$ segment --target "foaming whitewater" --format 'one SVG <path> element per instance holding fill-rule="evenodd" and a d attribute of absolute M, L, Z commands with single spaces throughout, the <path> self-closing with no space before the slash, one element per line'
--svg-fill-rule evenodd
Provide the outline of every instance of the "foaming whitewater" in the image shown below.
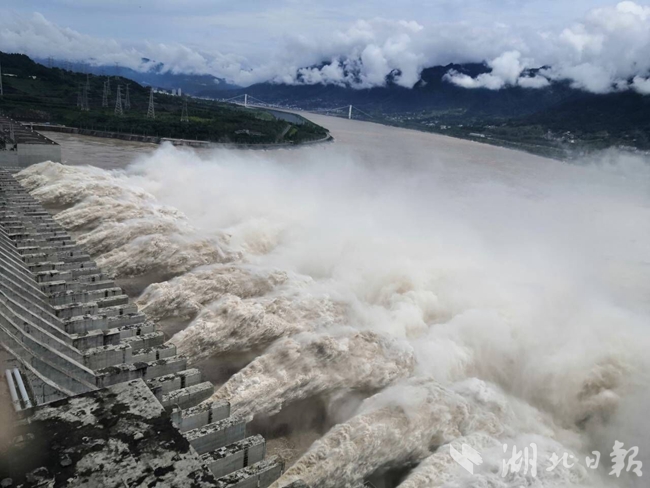
<path fill-rule="evenodd" d="M 425 460 L 420 469 L 413 472 L 410 480 L 405 481 L 406 486 L 412 485 L 422 479 L 432 466 L 445 459 L 444 454 L 439 448 L 457 439 L 466 439 L 480 450 L 502 448 L 497 438 L 506 439 L 523 424 L 508 403 L 508 399 L 494 387 L 478 380 L 472 380 L 447 388 L 428 378 L 409 379 L 402 385 L 389 388 L 365 401 L 352 419 L 335 427 L 312 446 L 306 454 L 286 472 L 281 481 L 272 486 L 281 486 L 300 479 L 315 487 L 354 486 L 378 469 Z M 526 422 L 525 427 L 538 442 L 551 443 L 547 436 L 554 434 L 549 425 Z M 587 478 L 580 467 L 576 467 L 576 479 L 583 481 Z M 445 479 L 445 470 L 435 473 Z M 432 450 L 435 457 L 431 459 Z"/>
<path fill-rule="evenodd" d="M 111 197 L 101 198 L 91 196 L 86 198 L 80 203 L 57 214 L 56 219 L 61 225 L 73 231 L 93 228 L 108 222 L 122 222 L 145 217 L 157 220 L 163 218 L 173 221 L 180 221 L 184 217 L 175 209 L 153 204 L 147 208 L 141 201 L 126 201 Z"/>
<path fill-rule="evenodd" d="M 131 184 L 126 176 L 120 173 L 113 173 L 90 167 L 68 167 L 56 163 L 46 162 L 26 169 L 17 176 L 20 182 L 46 206 L 63 210 L 56 215 L 56 220 L 67 229 L 81 232 L 78 242 L 97 260 L 98 265 L 112 275 L 118 277 L 131 277 L 149 274 L 166 277 L 172 277 L 192 270 L 199 266 L 226 262 L 232 259 L 222 249 L 217 235 L 206 236 L 197 232 L 183 213 L 173 208 L 159 205 L 151 194 Z"/>
<path fill-rule="evenodd" d="M 101 199 L 124 196 L 126 191 L 139 200 L 148 200 L 153 197 L 141 189 L 134 187 L 128 188 L 119 176 L 91 166 L 77 167 L 68 166 L 50 162 L 46 162 L 29 167 L 19 173 L 17 177 L 23 186 L 27 189 L 46 206 L 62 207 L 76 204 L 90 197 Z"/>
<path fill-rule="evenodd" d="M 364 157 L 329 148 L 261 153 L 221 151 L 200 155 L 166 146 L 121 172 L 43 163 L 17 175 L 36 197 L 59 212 L 56 219 L 79 234 L 79 241 L 117 278 L 142 277 L 150 284 L 137 301 L 153 320 L 179 323 L 171 340 L 193 363 L 219 367 L 239 354 L 243 359 L 214 396 L 231 402 L 235 413 L 271 422 L 275 416 L 288 423 L 291 437 L 291 410 L 315 399 L 324 405 L 319 441 L 301 451 L 276 486 L 302 478 L 312 487 L 357 486 L 367 477 L 400 469 L 400 487 L 645 486 L 634 474 L 609 477 L 610 455 L 615 439 L 640 448 L 639 458 L 650 463 L 649 389 L 650 299 L 650 169 L 644 157 L 609 152 L 574 166 L 485 147 L 485 160 L 446 155 L 402 149 L 393 141 Z M 522 448 L 532 442 L 538 447 L 538 473 L 500 473 L 504 443 Z M 485 462 L 471 477 L 452 460 L 449 450 L 465 443 L 479 450 Z M 550 455 L 567 452 L 583 461 L 548 471 Z M 586 469 L 583 459 L 594 451 L 603 453 L 600 469 Z"/>
<path fill-rule="evenodd" d="M 188 273 L 165 282 L 155 283 L 148 287 L 137 302 L 143 312 L 147 313 L 150 318 L 157 320 L 172 317 L 183 319 L 193 319 L 205 306 L 229 295 L 242 299 L 261 297 L 270 293 L 275 288 L 288 280 L 287 274 L 280 271 L 260 272 L 254 268 L 248 267 L 242 265 L 218 264 L 198 268 Z"/>
<path fill-rule="evenodd" d="M 415 359 L 412 350 L 394 339 L 381 336 L 369 331 L 341 335 L 303 334 L 277 341 L 268 351 L 232 377 L 230 381 L 215 394 L 211 399 L 229 401 L 234 413 L 251 419 L 258 414 L 272 415 L 279 412 L 284 404 L 340 390 L 357 390 L 369 392 L 380 390 L 398 379 L 410 376 L 415 366 Z"/>
<path fill-rule="evenodd" d="M 282 297 L 252 299 L 245 299 L 232 295 L 228 295 L 206 307 L 188 328 L 174 336 L 171 340 L 177 347 L 179 352 L 190 357 L 192 363 L 220 353 L 246 352 L 269 346 L 274 340 L 304 332 L 340 325 L 343 319 L 344 310 L 331 301 L 308 298 L 303 299 Z"/>
<path fill-rule="evenodd" d="M 120 223 L 103 225 L 79 239 L 79 243 L 87 248 L 94 255 L 98 255 L 97 264 L 115 276 L 128 277 L 154 272 L 159 275 L 170 277 L 187 272 L 199 266 L 228 261 L 231 258 L 222 251 L 217 240 L 180 232 L 176 225 L 164 222 L 136 221 L 132 220 L 127 223 Z M 107 249 L 106 254 L 101 254 L 101 249 Z"/>
<path fill-rule="evenodd" d="M 460 437 L 436 450 L 433 454 L 423 460 L 398 487 L 403 488 L 434 488 L 454 486 L 460 488 L 490 487 L 509 488 L 518 488 L 525 486 L 561 487 L 566 486 L 591 486 L 586 468 L 573 463 L 555 465 L 549 461 L 553 453 L 571 453 L 560 444 L 550 439 L 537 436 L 521 436 L 500 441 L 484 433 L 475 433 L 467 436 Z M 527 447 L 532 454 L 531 445 L 535 443 L 538 462 L 535 473 L 531 469 L 516 471 L 503 469 L 503 461 L 504 455 L 502 447 L 505 441 L 510 448 L 516 445 Z M 468 474 L 453 458 L 450 452 L 452 448 L 461 453 L 464 445 L 471 447 L 481 454 L 483 464 L 476 467 L 473 474 Z"/>

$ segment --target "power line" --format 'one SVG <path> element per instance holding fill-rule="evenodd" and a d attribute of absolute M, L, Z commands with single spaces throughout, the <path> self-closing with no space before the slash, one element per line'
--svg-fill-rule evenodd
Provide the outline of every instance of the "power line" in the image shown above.
<path fill-rule="evenodd" d="M 152 86 L 150 93 L 149 103 L 147 115 L 147 118 L 155 119 L 154 95 L 153 88 Z"/>

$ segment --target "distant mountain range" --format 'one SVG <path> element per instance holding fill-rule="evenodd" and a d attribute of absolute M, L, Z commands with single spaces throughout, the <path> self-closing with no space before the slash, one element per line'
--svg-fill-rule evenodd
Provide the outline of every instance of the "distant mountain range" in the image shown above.
<path fill-rule="evenodd" d="M 563 152 L 618 145 L 650 150 L 650 97 L 630 91 L 596 95 L 573 88 L 566 82 L 553 82 L 547 87 L 538 89 L 509 87 L 498 90 L 462 88 L 445 80 L 443 76 L 452 70 L 474 77 L 491 70 L 485 64 L 473 63 L 430 67 L 422 71 L 420 81 L 412 88 L 405 88 L 393 82 L 396 73 L 387 77 L 385 86 L 363 89 L 332 85 L 289 85 L 266 82 L 242 88 L 210 75 L 194 75 L 172 74 L 159 64 L 146 73 L 110 66 L 89 68 L 94 74 L 120 75 L 144 84 L 166 89 L 181 88 L 184 93 L 211 98 L 225 99 L 246 93 L 269 104 L 318 111 L 352 105 L 381 122 L 446 133 L 457 136 L 475 138 L 479 134 L 481 139 L 540 152 L 539 146 L 558 148 Z M 359 111 L 355 116 L 368 118 Z M 529 75 L 534 75 L 537 70 L 530 70 Z"/>
<path fill-rule="evenodd" d="M 586 93 L 570 88 L 566 83 L 554 83 L 550 87 L 541 90 L 513 87 L 500 90 L 474 89 L 466 89 L 443 80 L 444 75 L 452 70 L 475 77 L 480 74 L 489 72 L 489 68 L 483 64 L 450 64 L 425 69 L 422 73 L 420 81 L 412 88 L 405 88 L 392 82 L 393 77 L 389 75 L 386 86 L 366 89 L 358 89 L 334 85 L 291 85 L 271 83 L 261 83 L 234 91 L 230 96 L 246 93 L 269 103 L 312 109 L 322 109 L 351 104 L 371 113 L 378 114 L 412 113 L 423 110 L 446 111 L 463 111 L 463 118 L 468 116 L 485 117 L 511 117 L 534 113 L 569 99 L 581 98 Z M 218 97 L 223 95 L 219 86 L 211 86 L 197 91 L 198 95 Z"/>
<path fill-rule="evenodd" d="M 224 80 L 211 75 L 177 74 L 168 71 L 162 63 L 154 64 L 150 70 L 142 72 L 127 68 L 113 65 L 97 66 L 86 64 L 71 63 L 60 60 L 46 60 L 38 58 L 34 60 L 46 66 L 50 66 L 82 72 L 87 72 L 95 75 L 120 76 L 134 81 L 142 85 L 170 90 L 181 88 L 182 92 L 195 95 L 201 92 L 214 90 L 220 91 L 242 88 L 228 83 Z M 149 62 L 148 58 L 142 61 Z"/>
<path fill-rule="evenodd" d="M 461 88 L 445 80 L 443 76 L 452 70 L 474 77 L 491 70 L 484 64 L 450 64 L 426 69 L 422 72 L 420 81 L 411 89 L 399 86 L 387 79 L 386 86 L 367 89 L 357 89 L 332 85 L 290 85 L 263 83 L 229 92 L 229 96 L 246 93 L 266 102 L 309 110 L 317 110 L 352 105 L 382 122 L 476 139 L 560 157 L 611 146 L 622 146 L 650 151 L 650 97 L 631 91 L 595 94 L 572 88 L 568 82 L 553 82 L 545 88 L 536 89 L 517 87 L 508 87 L 498 90 Z M 205 96 L 223 96 L 213 88 L 200 91 Z M 355 117 L 366 118 L 363 113 L 355 112 Z M 534 75 L 537 70 L 532 70 L 527 74 Z"/>

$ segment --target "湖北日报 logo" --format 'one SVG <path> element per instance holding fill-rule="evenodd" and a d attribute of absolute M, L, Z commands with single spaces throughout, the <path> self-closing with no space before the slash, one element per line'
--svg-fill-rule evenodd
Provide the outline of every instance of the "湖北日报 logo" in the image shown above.
<path fill-rule="evenodd" d="M 483 460 L 478 452 L 470 446 L 466 444 L 462 444 L 460 452 L 452 446 L 450 446 L 450 454 L 453 460 L 471 474 L 474 474 L 474 466 L 482 465 Z"/>

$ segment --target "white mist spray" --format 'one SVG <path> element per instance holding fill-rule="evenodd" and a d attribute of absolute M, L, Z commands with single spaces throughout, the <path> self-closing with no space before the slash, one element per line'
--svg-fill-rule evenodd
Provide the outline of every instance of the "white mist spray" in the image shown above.
<path fill-rule="evenodd" d="M 423 462 L 404 483 L 409 488 L 441 461 L 435 446 L 470 436 L 490 436 L 485 446 L 538 435 L 547 453 L 559 446 L 581 455 L 599 448 L 606 458 L 616 438 L 625 436 L 626 445 L 638 445 L 647 461 L 650 435 L 646 412 L 650 406 L 647 353 L 650 335 L 650 172 L 643 158 L 610 153 L 578 166 L 503 152 L 503 164 L 494 149 L 482 163 L 479 150 L 466 162 L 461 154 L 430 155 L 396 149 L 387 145 L 370 150 L 374 160 L 362 164 L 333 148 L 253 154 L 222 151 L 200 156 L 166 146 L 122 173 L 42 163 L 25 170 L 19 177 L 45 204 L 66 209 L 57 217 L 63 224 L 81 231 L 80 240 L 117 276 L 138 276 L 152 271 L 174 280 L 151 285 L 138 302 L 155 319 L 179 317 L 193 322 L 172 341 L 195 361 L 224 352 L 267 351 L 230 379 L 216 395 L 230 400 L 247 415 L 267 414 L 306 398 L 350 390 L 364 395 L 388 387 L 386 394 L 427 381 L 437 386 L 424 387 L 413 408 L 406 396 L 396 396 L 390 407 L 352 412 L 288 471 L 281 484 L 303 473 L 314 486 L 330 486 L 336 473 L 351 483 L 378 468 Z M 485 407 L 456 388 L 473 377 L 504 394 L 513 416 L 491 413 L 499 429 L 490 428 Z M 554 483 L 594 485 L 608 479 L 605 473 L 567 470 Z M 622 486 L 643 486 L 629 476 L 616 482 Z M 357 439 L 348 451 L 343 447 L 348 439 Z M 394 450 L 384 450 L 386 442 L 397 442 Z M 252 377 L 264 379 L 253 386 Z"/>

